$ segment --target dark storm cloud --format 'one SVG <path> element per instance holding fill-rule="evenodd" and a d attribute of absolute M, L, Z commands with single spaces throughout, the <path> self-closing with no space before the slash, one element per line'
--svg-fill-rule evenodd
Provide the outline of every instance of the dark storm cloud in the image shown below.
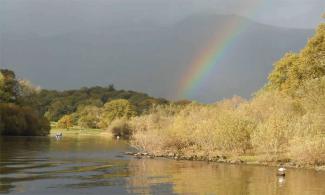
<path fill-rule="evenodd" d="M 121 88 L 137 90 L 149 93 L 156 96 L 175 98 L 178 82 L 199 50 L 205 47 L 210 33 L 221 29 L 228 19 L 234 17 L 228 15 L 240 15 L 261 23 L 284 27 L 313 28 L 321 21 L 321 15 L 325 10 L 325 0 L 319 0 L 0 0 L 0 66 L 13 69 L 21 76 L 45 88 L 67 89 L 85 86 L 114 84 Z M 236 93 L 247 97 L 251 93 L 263 85 L 273 62 L 289 50 L 297 50 L 301 48 L 312 31 L 307 32 L 298 30 L 289 31 L 281 28 L 262 25 L 249 21 L 254 27 L 251 32 L 244 35 L 232 52 L 234 56 L 228 55 L 225 59 L 223 72 L 216 72 L 215 80 L 210 81 L 211 85 L 207 86 L 207 91 L 201 94 L 196 94 L 195 98 L 204 101 L 210 101 L 231 96 Z M 257 71 L 244 76 L 236 74 L 243 72 L 249 68 Z M 249 82 L 250 88 L 240 85 Z M 236 79 L 227 84 L 231 76 Z M 216 23 L 221 26 L 213 28 Z"/>

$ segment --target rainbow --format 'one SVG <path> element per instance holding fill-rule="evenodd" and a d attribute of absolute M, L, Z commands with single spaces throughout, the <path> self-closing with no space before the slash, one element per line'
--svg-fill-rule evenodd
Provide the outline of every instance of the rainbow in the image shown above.
<path fill-rule="evenodd" d="M 247 20 L 244 20 L 239 18 L 232 20 L 223 27 L 223 31 L 221 33 L 219 32 L 214 35 L 212 40 L 210 40 L 207 46 L 192 62 L 188 69 L 182 78 L 179 85 L 178 90 L 178 98 L 189 98 L 199 89 L 202 82 L 213 69 L 217 66 L 227 53 L 229 49 L 236 41 L 239 36 L 248 26 Z M 261 9 L 264 4 L 267 0 L 253 0 L 248 6 L 248 14 L 245 14 L 250 17 L 254 17 Z"/>

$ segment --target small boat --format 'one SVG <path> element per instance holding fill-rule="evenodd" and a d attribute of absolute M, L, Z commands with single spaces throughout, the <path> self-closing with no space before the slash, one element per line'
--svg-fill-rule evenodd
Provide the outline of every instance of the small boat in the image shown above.
<path fill-rule="evenodd" d="M 56 133 L 56 135 L 55 136 L 57 140 L 60 140 L 61 139 L 63 135 L 61 131 L 60 133 Z"/>

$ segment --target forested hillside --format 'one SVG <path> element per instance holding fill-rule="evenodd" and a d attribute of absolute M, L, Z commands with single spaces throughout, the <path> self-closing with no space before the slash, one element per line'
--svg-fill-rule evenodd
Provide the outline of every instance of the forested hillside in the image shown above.
<path fill-rule="evenodd" d="M 163 98 L 159 99 L 151 97 L 146 94 L 133 91 L 117 90 L 111 85 L 107 87 L 91 87 L 89 88 L 85 87 L 78 90 L 57 91 L 55 90 L 42 90 L 37 93 L 31 95 L 28 103 L 37 109 L 41 114 L 46 116 L 50 121 L 58 121 L 62 116 L 73 113 L 87 106 L 102 107 L 104 104 L 113 100 L 122 99 L 128 100 L 135 108 L 136 113 L 140 114 L 144 112 L 149 109 L 152 105 L 157 104 L 165 104 L 169 102 Z"/>
<path fill-rule="evenodd" d="M 72 126 L 77 125 L 81 128 L 107 128 L 112 121 L 118 118 L 128 118 L 142 114 L 149 110 L 153 105 L 161 105 L 170 103 L 166 100 L 161 98 L 153 98 L 146 94 L 133 91 L 116 90 L 113 85 L 106 87 L 86 87 L 76 90 L 61 91 L 41 89 L 36 87 L 26 80 L 17 80 L 14 72 L 10 70 L 1 70 L 0 79 L 0 129 L 2 135 L 45 135 L 49 133 L 49 121 L 60 122 L 58 127 L 65 128 Z"/>

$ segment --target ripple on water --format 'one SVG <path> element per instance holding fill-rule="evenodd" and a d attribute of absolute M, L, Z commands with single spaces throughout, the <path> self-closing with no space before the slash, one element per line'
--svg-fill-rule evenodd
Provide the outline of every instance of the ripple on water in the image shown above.
<path fill-rule="evenodd" d="M 325 172 L 318 172 L 311 170 L 289 169 L 286 178 L 280 178 L 276 176 L 276 168 L 272 167 L 237 165 L 232 165 L 201 162 L 177 161 L 158 159 L 132 159 L 122 154 L 130 148 L 126 143 L 95 137 L 68 138 L 58 141 L 51 139 L 31 138 L 27 139 L 21 138 L 0 139 L 1 148 L 0 165 L 0 193 L 11 193 L 15 194 L 20 192 L 33 195 L 42 194 L 134 194 L 259 194 L 287 194 L 302 195 L 309 194 L 314 195 L 325 194 Z"/>

